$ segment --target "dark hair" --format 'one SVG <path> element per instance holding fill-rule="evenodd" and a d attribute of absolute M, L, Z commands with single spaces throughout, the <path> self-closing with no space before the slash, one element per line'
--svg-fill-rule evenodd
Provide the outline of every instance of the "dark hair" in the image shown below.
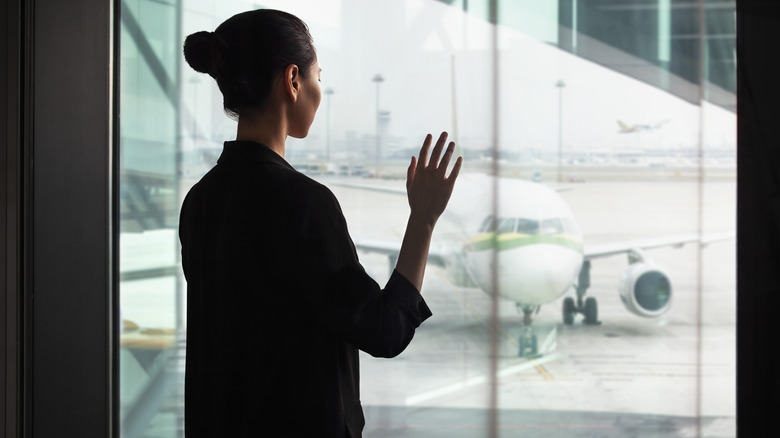
<path fill-rule="evenodd" d="M 317 58 L 312 38 L 306 24 L 294 15 L 279 10 L 261 9 L 237 14 L 225 21 L 213 32 L 202 31 L 191 34 L 185 40 L 183 49 L 186 61 L 196 71 L 208 74 L 215 79 L 223 96 L 224 111 L 232 118 L 253 111 L 262 109 L 270 93 L 273 79 L 290 64 L 298 65 L 300 75 L 305 79 Z"/>

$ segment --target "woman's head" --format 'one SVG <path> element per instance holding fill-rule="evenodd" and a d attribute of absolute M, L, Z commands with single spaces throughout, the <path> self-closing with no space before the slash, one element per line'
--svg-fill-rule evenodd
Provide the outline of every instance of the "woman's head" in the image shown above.
<path fill-rule="evenodd" d="M 261 9 L 238 14 L 225 21 L 213 32 L 201 31 L 188 36 L 184 44 L 184 56 L 189 65 L 198 72 L 207 73 L 215 79 L 222 93 L 225 112 L 233 118 L 261 113 L 265 108 L 277 79 L 283 79 L 291 73 L 298 75 L 297 79 L 309 82 L 318 80 L 314 75 L 318 75 L 317 57 L 312 38 L 305 23 L 293 15 L 277 10 Z M 319 103 L 319 94 L 317 94 L 314 110 Z"/>

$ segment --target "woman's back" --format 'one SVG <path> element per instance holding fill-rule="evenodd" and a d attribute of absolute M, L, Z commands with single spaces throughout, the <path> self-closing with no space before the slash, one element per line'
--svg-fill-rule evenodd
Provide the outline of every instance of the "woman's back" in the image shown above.
<path fill-rule="evenodd" d="M 303 21 L 282 11 L 260 10 L 234 15 L 212 32 L 197 32 L 187 37 L 184 49 L 186 60 L 196 70 L 213 76 L 223 94 L 225 111 L 238 120 L 237 141 L 226 142 L 217 166 L 190 190 L 184 202 L 180 220 L 183 265 L 187 283 L 187 352 L 185 382 L 185 432 L 188 438 L 266 436 L 269 429 L 281 437 L 360 437 L 364 422 L 360 401 L 358 349 L 379 357 L 395 357 L 410 343 L 417 327 L 432 314 L 419 293 L 433 229 L 450 196 L 461 162 L 459 158 L 448 179 L 446 169 L 454 150 L 453 142 L 445 149 L 447 134 L 442 133 L 431 152 L 432 137 L 428 134 L 421 149 L 419 165 L 413 156 L 406 178 L 411 210 L 409 222 L 393 273 L 383 289 L 362 269 L 337 200 L 327 188 L 294 170 L 284 159 L 286 137 L 306 137 L 321 99 L 320 71 L 311 37 Z"/>
<path fill-rule="evenodd" d="M 316 183 L 290 168 L 273 152 L 260 145 L 230 142 L 217 165 L 189 193 L 182 210 L 180 229 L 183 251 L 183 263 L 188 285 L 188 340 L 186 382 L 186 415 L 189 420 L 188 436 L 246 436 L 264 431 L 270 421 L 299 420 L 304 412 L 308 421 L 294 424 L 295 430 L 302 433 L 306 424 L 313 425 L 319 433 L 330 417 L 338 418 L 328 408 L 342 404 L 343 400 L 328 400 L 327 394 L 339 394 L 344 386 L 352 393 L 357 389 L 357 382 L 339 381 L 343 374 L 332 368 L 334 364 L 356 362 L 357 350 L 335 337 L 318 319 L 307 298 L 292 279 L 304 272 L 305 257 L 294 253 L 306 244 L 301 241 L 309 215 L 304 211 L 312 202 L 306 198 L 321 196 Z M 322 419 L 310 417 L 323 413 Z"/>

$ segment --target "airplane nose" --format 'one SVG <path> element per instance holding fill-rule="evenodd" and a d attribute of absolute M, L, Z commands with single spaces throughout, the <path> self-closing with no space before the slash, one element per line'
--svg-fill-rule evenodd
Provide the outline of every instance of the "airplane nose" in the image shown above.
<path fill-rule="evenodd" d="M 566 247 L 550 244 L 536 244 L 499 252 L 498 259 L 499 294 L 522 304 L 539 305 L 553 301 L 565 292 L 574 282 L 582 263 L 582 254 Z"/>

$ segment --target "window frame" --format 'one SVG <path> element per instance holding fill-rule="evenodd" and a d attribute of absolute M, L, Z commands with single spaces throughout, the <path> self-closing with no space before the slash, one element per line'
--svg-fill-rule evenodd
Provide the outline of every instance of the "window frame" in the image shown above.
<path fill-rule="evenodd" d="M 92 438 L 118 437 L 116 386 L 116 339 L 117 245 L 113 225 L 117 216 L 116 178 L 117 68 L 117 1 L 85 0 L 14 0 L 4 3 L 0 17 L 8 25 L 1 40 L 3 68 L 2 97 L 5 124 L 0 125 L 4 141 L 1 182 L 3 219 L 2 293 L 2 392 L 0 437 L 75 436 Z"/>

